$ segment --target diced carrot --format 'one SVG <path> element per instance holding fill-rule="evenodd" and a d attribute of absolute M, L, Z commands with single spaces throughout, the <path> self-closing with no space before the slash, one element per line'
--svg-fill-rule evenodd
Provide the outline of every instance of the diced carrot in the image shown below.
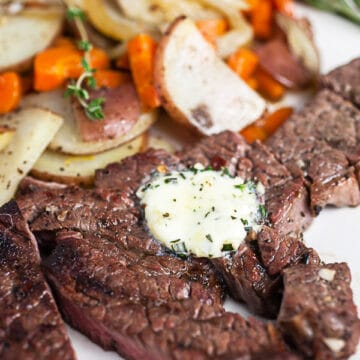
<path fill-rule="evenodd" d="M 130 68 L 128 53 L 126 52 L 116 60 L 115 65 L 118 69 L 127 70 L 131 69 Z"/>
<path fill-rule="evenodd" d="M 262 39 L 267 39 L 271 36 L 272 32 L 273 12 L 271 0 L 260 0 L 255 6 L 252 10 L 251 15 L 251 23 L 256 37 Z"/>
<path fill-rule="evenodd" d="M 53 43 L 52 47 L 67 47 L 76 48 L 75 43 L 70 38 L 61 36 L 57 38 L 56 38 Z"/>
<path fill-rule="evenodd" d="M 293 10 L 294 4 L 293 0 L 272 0 L 274 5 L 275 9 L 281 13 L 286 14 L 284 15 L 292 16 L 294 12 Z"/>
<path fill-rule="evenodd" d="M 83 57 L 83 53 L 75 48 L 65 46 L 63 47 L 56 47 L 48 49 L 40 53 L 35 57 L 34 66 L 34 88 L 38 91 L 48 91 L 60 87 L 64 83 L 66 79 L 79 77 L 84 70 L 81 61 Z M 105 52 L 101 49 L 93 48 L 90 53 L 91 62 L 90 67 L 97 69 L 103 69 L 109 67 L 109 60 Z"/>
<path fill-rule="evenodd" d="M 130 67 L 138 94 L 142 102 L 146 107 L 153 108 L 160 106 L 160 99 L 156 91 L 154 84 L 154 61 L 157 44 L 148 34 L 139 34 L 128 42 L 128 51 Z"/>
<path fill-rule="evenodd" d="M 9 72 L 11 71 L 0 74 L 0 114 L 6 113 L 14 109 L 18 106 L 21 96 L 22 91 L 21 90 L 21 80 L 19 75 L 15 72 Z"/>
<path fill-rule="evenodd" d="M 208 19 L 200 20 L 196 21 L 196 23 L 197 27 L 207 41 L 215 47 L 216 45 L 216 38 L 224 34 L 228 29 L 228 24 L 225 18 L 215 18 L 213 19 Z"/>
<path fill-rule="evenodd" d="M 245 128 L 240 132 L 241 134 L 245 139 L 248 143 L 252 143 L 256 140 L 264 141 L 267 137 L 267 135 L 265 131 L 262 127 L 260 127 L 255 124 L 251 124 Z"/>
<path fill-rule="evenodd" d="M 259 60 L 257 55 L 252 51 L 245 48 L 241 48 L 227 58 L 227 62 L 228 66 L 242 78 L 245 80 L 250 78 L 253 74 L 257 67 Z"/>
<path fill-rule="evenodd" d="M 96 86 L 100 88 L 102 87 L 111 88 L 115 88 L 130 80 L 130 75 L 119 71 L 103 69 L 102 70 L 98 70 L 94 73 L 94 77 L 96 81 Z"/>
<path fill-rule="evenodd" d="M 63 66 L 65 73 L 66 78 L 78 78 L 82 74 L 84 70 L 81 61 L 83 57 L 83 52 L 76 50 L 73 56 L 68 57 L 63 59 Z M 107 69 L 110 65 L 109 59 L 106 53 L 101 49 L 97 48 L 93 48 L 90 52 L 90 64 L 91 68 L 96 69 Z"/>
<path fill-rule="evenodd" d="M 245 12 L 250 12 L 256 7 L 260 0 L 246 0 L 247 3 L 249 7 L 249 8 L 250 9 Z"/>
<path fill-rule="evenodd" d="M 276 130 L 289 118 L 293 111 L 293 107 L 284 107 L 276 110 L 275 111 L 264 118 L 262 126 L 268 136 L 270 136 L 275 133 Z"/>
<path fill-rule="evenodd" d="M 272 101 L 276 101 L 281 99 L 284 94 L 285 90 L 285 89 L 280 83 L 273 78 L 264 70 L 260 68 L 258 68 L 255 74 L 255 78 L 257 79 L 258 83 L 258 91 L 265 97 Z"/>
<path fill-rule="evenodd" d="M 247 79 L 246 78 L 246 82 L 252 89 L 257 90 L 258 86 L 258 82 L 256 78 L 252 77 L 251 77 Z"/>

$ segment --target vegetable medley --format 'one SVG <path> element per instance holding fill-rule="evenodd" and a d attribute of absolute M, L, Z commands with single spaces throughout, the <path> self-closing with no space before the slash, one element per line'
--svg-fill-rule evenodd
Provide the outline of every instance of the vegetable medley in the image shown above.
<path fill-rule="evenodd" d="M 316 79 L 319 69 L 318 57 L 308 20 L 296 18 L 293 0 L 116 0 L 24 1 L 1 2 L 0 48 L 7 48 L 7 55 L 0 58 L 0 160 L 8 164 L 7 151 L 26 122 L 20 119 L 31 117 L 53 118 L 53 113 L 57 113 L 56 124 L 50 119 L 48 136 L 42 144 L 29 143 L 32 159 L 27 159 L 26 148 L 23 154 L 10 158 L 16 172 L 21 173 L 17 183 L 29 172 L 42 179 L 60 181 L 73 184 L 91 184 L 95 169 L 146 148 L 152 142 L 145 133 L 155 121 L 161 107 L 167 111 L 170 119 L 198 133 L 206 135 L 228 129 L 238 131 L 250 142 L 267 139 L 290 115 L 293 109 L 279 106 L 271 113 L 267 104 L 280 101 L 288 89 L 301 89 L 311 86 Z M 3 202 L 12 197 L 17 188 L 0 179 L 0 187 L 5 193 Z M 25 171 L 19 161 L 27 163 Z M 15 35 L 18 41 L 11 42 Z"/>

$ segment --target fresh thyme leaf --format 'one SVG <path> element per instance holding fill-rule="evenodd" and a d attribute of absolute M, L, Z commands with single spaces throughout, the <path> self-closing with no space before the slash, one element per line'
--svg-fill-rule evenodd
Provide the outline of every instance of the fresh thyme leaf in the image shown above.
<path fill-rule="evenodd" d="M 94 77 L 92 76 L 91 76 L 87 78 L 87 86 L 93 89 L 96 88 L 96 81 Z"/>
<path fill-rule="evenodd" d="M 79 41 L 78 42 L 78 48 L 83 51 L 90 51 L 92 49 L 92 45 L 89 41 L 85 40 L 81 40 Z"/>
<path fill-rule="evenodd" d="M 88 88 L 96 88 L 96 81 L 93 74 L 96 70 L 91 68 L 90 61 L 90 52 L 93 46 L 89 41 L 83 21 L 85 20 L 85 15 L 83 11 L 77 7 L 69 6 L 67 10 L 67 17 L 69 20 L 73 20 L 80 34 L 81 39 L 77 43 L 79 50 L 83 51 L 84 55 L 81 60 L 81 64 L 84 70 L 76 82 L 72 82 L 68 85 L 63 97 L 73 96 L 77 98 L 78 101 L 83 108 L 86 116 L 91 120 L 100 120 L 104 118 L 103 108 L 102 107 L 106 99 L 101 98 L 90 100 L 90 95 L 87 89 L 83 87 L 84 80 Z"/>
<path fill-rule="evenodd" d="M 85 13 L 80 9 L 76 7 L 70 7 L 67 9 L 66 16 L 69 20 L 73 20 L 76 18 L 80 18 L 78 19 L 84 20 L 85 18 Z"/>
<path fill-rule="evenodd" d="M 83 67 L 85 71 L 90 73 L 93 72 L 93 71 L 90 66 L 90 65 L 86 59 L 84 58 L 82 58 L 81 61 L 82 67 Z"/>
<path fill-rule="evenodd" d="M 105 99 L 103 98 L 98 98 L 89 102 L 88 106 L 85 109 L 86 115 L 92 120 L 100 120 L 104 118 L 104 114 L 103 111 L 102 106 L 105 101 Z"/>

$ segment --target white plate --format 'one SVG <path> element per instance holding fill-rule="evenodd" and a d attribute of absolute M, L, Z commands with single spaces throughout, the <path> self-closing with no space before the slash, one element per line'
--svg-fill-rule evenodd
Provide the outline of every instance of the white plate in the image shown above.
<path fill-rule="evenodd" d="M 360 207 L 355 209 L 328 209 L 324 210 L 305 233 L 305 241 L 307 245 L 313 247 L 317 250 L 324 261 L 331 262 L 347 262 L 351 268 L 352 276 L 352 286 L 356 304 L 360 309 L 360 263 L 359 259 L 360 253 Z M 317 43 L 321 56 L 321 70 L 323 74 L 339 65 L 343 64 L 356 57 L 360 57 L 360 26 L 330 14 L 321 12 L 305 6 L 297 5 L 297 13 L 308 17 L 312 23 Z M 119 356 L 113 352 L 106 352 L 79 333 L 69 328 L 69 333 L 79 360 L 118 360 Z M 247 315 L 246 311 L 233 302 L 228 301 L 226 305 L 227 309 Z M 358 349 L 357 354 L 353 356 L 352 360 L 360 360 L 360 349 Z M 302 99 L 297 99 L 297 104 L 302 103 Z"/>

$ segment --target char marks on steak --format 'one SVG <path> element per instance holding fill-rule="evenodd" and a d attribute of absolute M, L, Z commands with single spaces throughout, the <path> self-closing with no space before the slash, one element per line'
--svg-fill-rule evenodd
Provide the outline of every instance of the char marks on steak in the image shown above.
<path fill-rule="evenodd" d="M 0 358 L 4 360 L 10 359 L 39 360 L 43 359 L 56 360 L 67 360 L 76 359 L 67 335 L 64 324 L 57 310 L 55 302 L 42 274 L 40 268 L 40 260 L 35 239 L 23 218 L 15 202 L 11 202 L 0 208 L 0 273 L 2 274 L 0 288 Z"/>
<path fill-rule="evenodd" d="M 317 254 L 302 243 L 300 234 L 311 218 L 307 209 L 307 193 L 302 176 L 293 174 L 277 161 L 265 145 L 257 143 L 250 146 L 237 134 L 226 132 L 202 140 L 190 150 L 185 150 L 176 157 L 159 150 L 153 150 L 133 156 L 96 173 L 95 189 L 82 190 L 73 186 L 61 190 L 29 181 L 22 188 L 18 201 L 32 228 L 52 253 L 43 261 L 46 273 L 55 291 L 65 317 L 74 326 L 105 348 L 114 349 L 130 359 L 206 359 L 210 358 L 277 359 L 297 359 L 298 355 L 288 351 L 279 334 L 278 328 L 225 312 L 222 306 L 223 286 L 217 275 L 222 275 L 232 296 L 246 302 L 254 311 L 274 317 L 279 309 L 283 291 L 282 272 L 300 264 L 304 266 L 321 266 Z M 192 258 L 182 260 L 173 256 L 148 234 L 135 192 L 143 181 L 149 178 L 153 172 L 192 166 L 198 162 L 218 168 L 225 167 L 248 180 L 260 181 L 265 187 L 266 206 L 270 213 L 269 222 L 256 237 L 250 236 L 237 252 L 227 257 L 210 261 Z M 348 292 L 344 299 L 350 304 L 352 295 Z M 323 329 L 329 326 L 324 319 L 320 319 Z M 306 297 L 298 301 L 305 306 Z M 315 315 L 319 318 L 320 307 Z"/>
<path fill-rule="evenodd" d="M 346 359 L 355 351 L 360 335 L 360 321 L 357 316 L 357 310 L 352 298 L 352 292 L 350 286 L 350 272 L 348 266 L 344 263 L 337 264 L 315 265 L 296 265 L 284 270 L 284 295 L 278 319 L 278 323 L 290 341 L 308 357 L 315 359 Z"/>
<path fill-rule="evenodd" d="M 298 357 L 289 353 L 276 328 L 251 319 L 247 321 L 236 314 L 225 313 L 211 285 L 207 288 L 200 284 L 196 276 L 202 277 L 207 263 L 185 261 L 169 256 L 156 256 L 122 249 L 119 245 L 99 237 L 72 232 L 62 232 L 58 234 L 56 249 L 44 262 L 48 277 L 56 292 L 63 313 L 68 322 L 106 349 L 113 349 L 129 359 L 187 359 L 242 358 L 261 359 L 272 354 L 290 359 Z"/>
<path fill-rule="evenodd" d="M 350 101 L 360 109 L 360 58 L 356 58 L 347 64 L 339 67 L 330 72 L 326 75 L 322 77 L 321 81 L 323 86 L 330 89 L 344 98 Z"/>

